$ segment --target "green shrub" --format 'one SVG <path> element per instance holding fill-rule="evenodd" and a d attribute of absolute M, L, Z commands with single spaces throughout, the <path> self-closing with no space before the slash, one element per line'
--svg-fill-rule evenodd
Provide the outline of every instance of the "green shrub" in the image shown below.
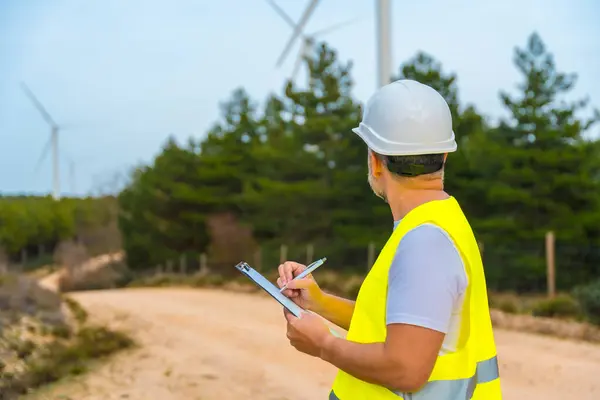
<path fill-rule="evenodd" d="M 519 313 L 519 307 L 518 302 L 512 299 L 506 298 L 508 299 L 502 299 L 499 303 L 498 305 L 500 310 L 506 313 L 516 314 Z"/>
<path fill-rule="evenodd" d="M 20 343 L 16 350 L 17 356 L 21 359 L 23 359 L 27 357 L 32 354 L 35 349 L 35 344 L 30 340 L 22 340 L 24 341 L 20 341 Z"/>
<path fill-rule="evenodd" d="M 65 297 L 64 301 L 67 306 L 72 313 L 76 321 L 80 324 L 86 323 L 88 318 L 88 314 L 86 310 L 77 302 L 71 298 Z"/>
<path fill-rule="evenodd" d="M 540 301 L 533 307 L 532 313 L 534 316 L 547 317 L 560 317 L 564 318 L 573 317 L 577 317 L 581 314 L 581 310 L 579 304 L 573 297 L 566 295 L 559 295 L 557 297 Z"/>
<path fill-rule="evenodd" d="M 112 354 L 118 350 L 133 347 L 135 343 L 128 335 L 122 332 L 107 329 L 103 327 L 90 326 L 79 330 L 77 338 L 79 347 L 84 359 L 87 358 L 92 359 L 106 356 Z"/>
<path fill-rule="evenodd" d="M 220 275 L 216 274 L 209 274 L 204 276 L 199 276 L 197 277 L 195 286 L 203 286 L 218 287 L 223 285 L 229 281 L 224 277 Z"/>
<path fill-rule="evenodd" d="M 26 369 L 18 376 L 3 372 L 0 382 L 0 399 L 12 399 L 42 385 L 56 381 L 65 376 L 83 374 L 87 369 L 87 361 L 108 356 L 120 350 L 135 347 L 135 342 L 124 333 L 97 326 L 85 326 L 76 333 L 71 340 L 65 342 L 61 341 L 56 341 L 46 344 L 40 351 L 39 355 L 26 364 Z"/>
<path fill-rule="evenodd" d="M 578 300 L 585 317 L 591 322 L 600 326 L 600 279 L 587 285 L 576 288 L 573 292 L 574 297 Z"/>
<path fill-rule="evenodd" d="M 506 313 L 515 314 L 522 312 L 521 301 L 517 295 L 511 293 L 503 294 L 490 293 L 488 296 L 488 301 L 491 308 L 498 309 Z"/>
<path fill-rule="evenodd" d="M 56 338 L 68 339 L 72 336 L 72 332 L 69 326 L 65 324 L 66 325 L 57 325 L 50 328 L 46 328 L 50 334 Z"/>

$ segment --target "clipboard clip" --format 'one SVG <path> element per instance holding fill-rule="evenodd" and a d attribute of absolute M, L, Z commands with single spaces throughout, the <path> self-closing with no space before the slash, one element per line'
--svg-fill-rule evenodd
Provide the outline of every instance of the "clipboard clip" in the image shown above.
<path fill-rule="evenodd" d="M 249 270 L 250 272 L 250 267 L 247 263 L 242 261 L 243 262 L 238 263 L 235 267 L 239 270 L 243 272 L 244 271 L 248 272 Z"/>

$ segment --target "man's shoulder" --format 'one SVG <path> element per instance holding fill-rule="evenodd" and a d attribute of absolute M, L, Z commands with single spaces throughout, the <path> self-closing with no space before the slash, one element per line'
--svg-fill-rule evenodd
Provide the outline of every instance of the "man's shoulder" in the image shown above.
<path fill-rule="evenodd" d="M 449 235 L 442 227 L 431 223 L 423 223 L 406 232 L 399 244 L 399 247 L 417 243 L 425 245 L 439 245 L 456 247 Z"/>
<path fill-rule="evenodd" d="M 443 228 L 437 225 L 429 223 L 424 223 L 412 229 L 405 234 L 398 245 L 395 256 L 390 269 L 390 276 L 394 276 L 398 274 L 400 270 L 407 269 L 413 270 L 409 275 L 418 274 L 440 274 L 449 278 L 453 276 L 461 281 L 466 281 L 466 274 L 463 261 L 458 249 L 449 235 Z"/>

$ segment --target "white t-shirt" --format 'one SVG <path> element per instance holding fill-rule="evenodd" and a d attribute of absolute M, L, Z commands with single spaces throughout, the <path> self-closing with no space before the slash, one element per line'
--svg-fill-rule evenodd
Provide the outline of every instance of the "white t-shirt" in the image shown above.
<path fill-rule="evenodd" d="M 423 224 L 406 233 L 399 244 L 392 264 L 389 271 L 386 316 L 386 324 L 402 323 L 420 326 L 442 332 L 446 335 L 439 355 L 454 351 L 459 338 L 461 314 L 465 291 L 467 286 L 467 277 L 462 259 L 452 240 L 442 228 L 432 224 Z M 395 229 L 399 221 L 394 222 Z"/>

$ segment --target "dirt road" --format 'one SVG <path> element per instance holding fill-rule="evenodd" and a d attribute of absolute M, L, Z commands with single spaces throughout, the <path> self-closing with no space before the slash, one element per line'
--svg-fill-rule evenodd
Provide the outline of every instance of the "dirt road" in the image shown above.
<path fill-rule="evenodd" d="M 303 400 L 326 399 L 335 371 L 330 365 L 297 352 L 286 342 L 284 317 L 277 303 L 263 295 L 235 293 L 214 290 L 158 289 L 131 289 L 116 291 L 78 293 L 76 297 L 89 311 L 102 320 L 131 331 L 143 346 L 139 349 L 119 355 L 93 372 L 40 393 L 36 399 L 110 400 L 115 399 L 205 400 L 228 399 Z M 496 330 L 505 399 L 600 399 L 600 346 L 566 341 L 520 333 Z"/>

